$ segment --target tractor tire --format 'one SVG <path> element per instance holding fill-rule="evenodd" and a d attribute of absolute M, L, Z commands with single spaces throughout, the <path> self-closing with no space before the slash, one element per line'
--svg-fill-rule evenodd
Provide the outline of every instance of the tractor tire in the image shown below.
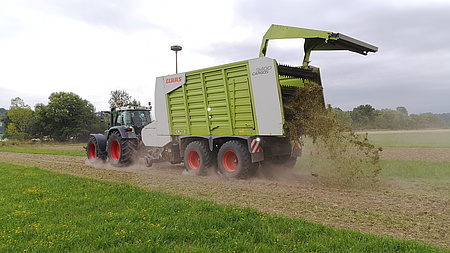
<path fill-rule="evenodd" d="M 87 144 L 86 151 L 87 157 L 89 160 L 93 160 L 97 159 L 106 160 L 106 157 L 102 155 L 100 155 L 101 150 L 98 143 L 96 138 L 92 136 L 88 141 Z"/>
<path fill-rule="evenodd" d="M 247 147 L 243 144 L 237 141 L 228 141 L 220 147 L 217 157 L 218 163 L 218 167 L 219 171 L 224 177 L 232 179 L 242 179 L 246 178 L 255 170 L 259 163 L 252 163 L 250 154 Z"/>
<path fill-rule="evenodd" d="M 123 139 L 119 132 L 113 132 L 110 136 L 108 140 L 108 158 L 110 163 L 115 166 L 126 166 L 132 163 L 134 156 L 136 152 L 137 144 L 136 139 Z"/>
<path fill-rule="evenodd" d="M 201 176 L 207 174 L 208 171 L 211 165 L 211 153 L 207 147 L 205 143 L 198 141 L 194 141 L 188 144 L 184 152 L 184 162 L 186 170 L 190 175 Z"/>

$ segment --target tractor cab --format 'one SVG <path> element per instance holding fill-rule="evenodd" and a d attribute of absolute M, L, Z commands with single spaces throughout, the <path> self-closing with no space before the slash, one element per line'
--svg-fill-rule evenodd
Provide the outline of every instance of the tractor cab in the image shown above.
<path fill-rule="evenodd" d="M 124 108 L 120 108 L 118 109 L 114 119 L 114 126 L 134 126 L 139 127 L 144 126 L 152 122 L 151 116 L 150 109 L 145 108 L 131 107 L 126 107 Z"/>
<path fill-rule="evenodd" d="M 125 128 L 129 132 L 133 132 L 140 135 L 142 129 L 147 125 L 152 122 L 151 113 L 151 107 L 133 106 L 127 106 L 125 107 L 113 108 L 111 111 L 111 120 L 110 124 L 111 128 L 107 132 L 113 129 L 121 128 Z"/>

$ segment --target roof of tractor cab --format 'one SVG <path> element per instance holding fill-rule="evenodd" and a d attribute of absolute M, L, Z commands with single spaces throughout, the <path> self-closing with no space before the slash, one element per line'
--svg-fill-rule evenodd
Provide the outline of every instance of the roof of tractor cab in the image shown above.
<path fill-rule="evenodd" d="M 145 110 L 149 111 L 153 108 L 151 107 L 139 106 L 122 106 L 124 107 L 120 107 L 116 108 L 116 111 L 130 111 L 134 110 L 138 111 L 137 110 L 141 111 Z"/>

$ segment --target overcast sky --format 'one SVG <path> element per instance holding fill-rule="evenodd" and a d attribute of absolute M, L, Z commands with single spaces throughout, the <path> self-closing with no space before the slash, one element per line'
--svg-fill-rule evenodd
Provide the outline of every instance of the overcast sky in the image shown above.
<path fill-rule="evenodd" d="M 320 67 L 326 102 L 345 111 L 363 104 L 369 104 L 378 109 L 404 107 L 411 113 L 450 113 L 450 1 L 446 0 L 311 1 L 291 0 L 239 0 L 216 1 L 212 0 L 166 0 L 162 1 L 126 0 L 0 0 L 0 107 L 8 109 L 12 98 L 19 97 L 33 108 L 38 103 L 48 104 L 48 98 L 52 92 L 72 92 L 89 101 L 99 110 L 107 110 L 110 90 L 124 90 L 144 105 L 153 100 L 153 90 L 156 77 L 175 73 L 175 53 L 169 50 L 171 45 L 180 45 L 184 48 L 178 55 L 179 72 L 183 72 L 258 57 L 261 39 L 272 23 L 342 33 L 379 47 L 379 52 L 365 56 L 346 51 L 332 52 L 312 52 L 311 65 Z M 284 41 L 274 41 L 270 43 L 267 56 L 277 59 L 279 63 L 299 65 L 302 59 L 302 43 L 297 40 Z"/>

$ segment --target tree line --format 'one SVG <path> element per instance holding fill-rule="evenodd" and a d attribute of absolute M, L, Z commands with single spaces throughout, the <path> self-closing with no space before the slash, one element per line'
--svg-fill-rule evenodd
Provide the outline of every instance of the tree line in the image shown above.
<path fill-rule="evenodd" d="M 86 141 L 91 133 L 100 133 L 107 129 L 107 122 L 102 122 L 92 103 L 71 92 L 58 92 L 50 94 L 47 106 L 41 103 L 36 104 L 34 112 L 20 97 L 12 99 L 9 110 L 0 107 L 0 121 L 4 130 L 3 138 L 16 140 L 43 139 L 50 139 L 62 142 L 71 141 Z M 341 124 L 348 126 L 352 126 L 354 130 L 368 130 L 372 129 L 401 130 L 436 128 L 450 128 L 450 113 L 440 114 L 427 113 L 410 115 L 405 107 L 397 107 L 396 110 L 386 109 L 378 110 L 367 104 L 358 106 L 351 111 L 344 111 L 335 107 L 331 111 Z M 110 91 L 109 107 L 132 105 L 140 106 L 140 102 L 133 99 L 125 90 Z"/>
<path fill-rule="evenodd" d="M 86 141 L 91 133 L 96 133 L 103 132 L 107 127 L 107 122 L 102 122 L 92 103 L 71 92 L 57 92 L 51 94 L 47 105 L 41 103 L 35 104 L 35 111 L 19 97 L 11 99 L 11 105 L 9 110 L 0 110 L 4 114 L 0 118 L 4 132 L 3 138 L 22 141 L 33 139 L 46 139 L 55 140 L 60 142 L 73 141 Z M 111 91 L 109 103 L 110 107 L 114 107 L 132 105 L 140 105 L 140 102 L 132 98 L 126 91 L 120 90 Z"/>
<path fill-rule="evenodd" d="M 402 106 L 396 108 L 396 110 L 388 109 L 377 110 L 368 104 L 366 105 L 361 105 L 355 108 L 351 111 L 343 111 L 338 108 L 332 110 L 335 114 L 339 122 L 344 125 L 352 126 L 354 130 L 369 130 L 373 129 L 386 130 L 402 130 L 423 129 L 450 128 L 450 113 L 438 114 L 429 113 L 415 114 L 409 114 L 406 108 Z"/>

